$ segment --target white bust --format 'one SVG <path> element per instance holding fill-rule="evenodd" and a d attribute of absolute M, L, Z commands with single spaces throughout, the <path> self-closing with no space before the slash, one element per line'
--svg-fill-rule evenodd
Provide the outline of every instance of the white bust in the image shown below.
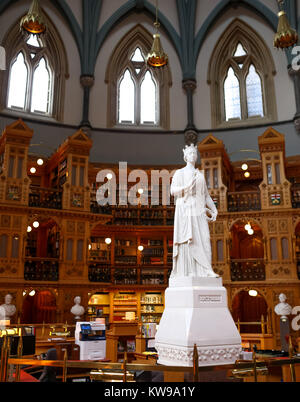
<path fill-rule="evenodd" d="M 81 297 L 80 296 L 76 296 L 74 299 L 74 306 L 70 309 L 71 313 L 75 316 L 75 319 L 80 319 L 80 318 L 84 313 L 85 310 L 83 306 L 80 305 L 81 301 Z"/>
<path fill-rule="evenodd" d="M 286 303 L 287 298 L 285 294 L 281 293 L 279 296 L 279 299 L 280 303 L 276 305 L 274 309 L 275 313 L 283 318 L 287 318 L 287 316 L 291 314 L 292 308 L 288 303 Z"/>
<path fill-rule="evenodd" d="M 15 305 L 11 304 L 13 297 L 9 294 L 8 293 L 5 297 L 5 303 L 1 305 L 1 311 L 2 313 L 0 313 L 2 317 L 3 311 L 5 313 L 5 317 L 2 319 L 11 319 L 12 316 L 16 313 L 16 309 Z"/>

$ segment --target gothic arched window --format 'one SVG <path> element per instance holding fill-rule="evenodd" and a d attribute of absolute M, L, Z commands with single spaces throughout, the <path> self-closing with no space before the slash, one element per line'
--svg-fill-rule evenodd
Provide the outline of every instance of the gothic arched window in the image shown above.
<path fill-rule="evenodd" d="M 7 108 L 15 110 L 43 114 L 48 115 L 52 115 L 52 105 L 53 71 L 49 64 L 48 58 L 43 49 L 42 41 L 32 37 L 32 34 L 27 40 L 22 48 L 10 64 L 8 89 L 7 94 Z"/>
<path fill-rule="evenodd" d="M 214 127 L 225 127 L 231 125 L 256 124 L 276 120 L 277 116 L 273 76 L 275 73 L 275 69 L 271 54 L 268 48 L 260 37 L 245 23 L 237 19 L 229 26 L 215 48 L 211 57 L 208 76 L 208 82 L 211 87 L 211 97 L 212 123 Z"/>
<path fill-rule="evenodd" d="M 1 77 L 0 88 L 2 85 L 1 100 L 1 108 L 20 113 L 35 114 L 35 115 L 52 117 L 58 120 L 62 120 L 63 115 L 64 93 L 65 79 L 68 78 L 68 69 L 65 49 L 56 29 L 46 15 L 44 15 L 48 27 L 46 36 L 41 38 L 33 35 L 24 36 L 21 34 L 18 22 L 10 29 L 4 39 L 3 44 L 7 50 L 7 69 Z"/>
<path fill-rule="evenodd" d="M 169 88 L 171 81 L 169 67 L 167 66 L 160 69 L 150 69 L 146 62 L 146 56 L 151 46 L 152 36 L 142 27 L 138 25 L 123 38 L 116 47 L 111 57 L 107 68 L 106 77 L 106 81 L 108 85 L 108 126 L 123 126 L 156 127 L 169 128 Z"/>

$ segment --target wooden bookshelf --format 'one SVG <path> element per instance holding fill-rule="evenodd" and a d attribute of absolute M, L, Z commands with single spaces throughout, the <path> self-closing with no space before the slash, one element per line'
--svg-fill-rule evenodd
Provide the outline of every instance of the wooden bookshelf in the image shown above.
<path fill-rule="evenodd" d="M 135 313 L 135 316 L 138 317 L 140 309 L 139 298 L 136 292 L 120 292 L 122 291 L 114 293 L 113 297 L 112 316 L 112 321 L 124 321 L 127 312 L 131 312 Z"/>

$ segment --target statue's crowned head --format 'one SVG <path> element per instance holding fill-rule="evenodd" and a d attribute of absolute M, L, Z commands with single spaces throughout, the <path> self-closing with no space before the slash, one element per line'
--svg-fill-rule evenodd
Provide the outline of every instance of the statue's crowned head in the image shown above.
<path fill-rule="evenodd" d="M 197 146 L 193 144 L 189 145 L 186 145 L 184 149 L 183 150 L 184 157 L 183 158 L 186 163 L 190 157 L 194 157 L 193 158 L 195 162 L 197 159 L 198 154 L 197 153 Z"/>

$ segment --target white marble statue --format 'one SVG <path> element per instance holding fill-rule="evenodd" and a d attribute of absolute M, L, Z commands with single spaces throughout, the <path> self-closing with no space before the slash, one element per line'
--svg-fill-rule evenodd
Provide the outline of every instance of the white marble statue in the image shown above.
<path fill-rule="evenodd" d="M 279 299 L 280 303 L 275 306 L 274 310 L 277 315 L 281 316 L 281 318 L 287 318 L 287 316 L 291 314 L 292 308 L 286 301 L 287 299 L 286 295 L 283 293 L 282 292 L 279 296 Z"/>
<path fill-rule="evenodd" d="M 84 313 L 85 310 L 83 306 L 80 305 L 81 301 L 81 297 L 80 296 L 76 296 L 74 299 L 74 306 L 70 309 L 71 313 L 75 316 L 75 319 L 80 319 L 80 318 Z"/>
<path fill-rule="evenodd" d="M 173 259 L 173 266 L 171 278 L 186 277 L 219 277 L 213 270 L 211 263 L 211 250 L 210 235 L 208 221 L 215 221 L 218 213 L 215 205 L 208 192 L 204 175 L 199 169 L 195 168 L 195 164 L 197 160 L 197 147 L 193 145 L 187 146 L 183 150 L 186 166 L 176 171 L 173 177 L 170 191 L 175 197 L 176 204 L 174 222 Z"/>
<path fill-rule="evenodd" d="M 11 303 L 13 298 L 10 294 L 7 294 L 5 297 L 5 303 L 1 305 L 1 319 L 5 319 L 8 320 L 12 318 L 12 317 L 16 312 L 16 306 Z M 4 314 L 4 317 L 2 317 L 3 316 Z"/>

